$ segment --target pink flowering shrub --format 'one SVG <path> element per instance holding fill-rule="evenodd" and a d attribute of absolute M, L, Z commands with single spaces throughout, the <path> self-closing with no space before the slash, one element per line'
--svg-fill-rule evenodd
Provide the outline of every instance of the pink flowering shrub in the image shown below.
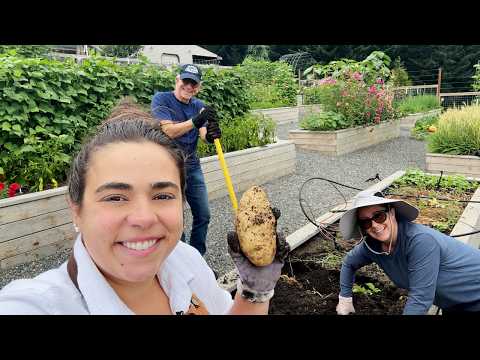
<path fill-rule="evenodd" d="M 315 88 L 310 88 L 305 90 L 305 97 L 306 103 L 314 104 L 312 103 L 322 104 L 323 110 L 336 112 L 343 115 L 349 127 L 353 126 L 378 124 L 382 121 L 396 119 L 398 115 L 393 106 L 393 93 L 385 87 L 383 79 L 377 78 L 373 84 L 369 85 L 366 84 L 361 73 L 356 71 L 346 73 L 341 80 L 328 78 L 321 79 L 325 81 Z"/>

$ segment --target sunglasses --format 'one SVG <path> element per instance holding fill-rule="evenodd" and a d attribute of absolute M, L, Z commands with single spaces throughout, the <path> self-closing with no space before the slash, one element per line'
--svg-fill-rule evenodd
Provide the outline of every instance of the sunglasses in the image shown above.
<path fill-rule="evenodd" d="M 372 220 L 379 224 L 383 224 L 386 221 L 388 212 L 390 210 L 386 209 L 388 210 L 382 210 L 375 212 L 371 218 L 367 219 L 359 219 L 358 222 L 359 226 L 364 230 L 365 230 L 369 229 L 372 225 Z"/>
<path fill-rule="evenodd" d="M 182 82 L 186 85 L 190 85 L 195 88 L 196 87 L 200 84 L 198 83 L 192 79 L 186 78 L 187 79 L 183 79 Z"/>

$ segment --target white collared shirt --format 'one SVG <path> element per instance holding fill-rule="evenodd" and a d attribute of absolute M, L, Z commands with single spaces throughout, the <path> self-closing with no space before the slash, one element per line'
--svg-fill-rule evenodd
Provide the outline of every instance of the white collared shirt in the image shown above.
<path fill-rule="evenodd" d="M 32 279 L 15 280 L 4 287 L 0 292 L 0 314 L 91 314 L 130 315 L 134 314 L 118 296 L 97 268 L 84 246 L 79 235 L 74 245 L 74 254 L 78 270 L 77 279 L 81 294 L 77 289 L 68 275 L 66 262 L 59 267 L 45 272 Z M 226 314 L 233 304 L 232 296 L 219 286 L 212 271 L 198 251 L 189 245 L 179 241 L 175 248 L 165 261 L 157 275 L 163 289 L 168 296 L 172 313 L 184 312 L 188 310 L 193 292 L 203 303 L 210 314 Z"/>

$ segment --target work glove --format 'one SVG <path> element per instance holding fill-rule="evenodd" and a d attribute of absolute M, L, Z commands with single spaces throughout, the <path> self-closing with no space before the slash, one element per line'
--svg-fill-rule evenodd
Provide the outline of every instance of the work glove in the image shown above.
<path fill-rule="evenodd" d="M 351 297 L 344 297 L 340 295 L 339 296 L 339 301 L 336 308 L 337 315 L 348 315 L 351 313 L 355 313 L 355 310 L 353 304 L 353 298 Z"/>
<path fill-rule="evenodd" d="M 227 234 L 228 248 L 229 253 L 235 263 L 239 276 L 237 283 L 237 291 L 244 298 L 253 303 L 262 303 L 269 300 L 273 297 L 275 285 L 280 277 L 285 258 L 290 250 L 283 233 L 276 231 L 276 238 L 277 246 L 275 258 L 273 262 L 266 266 L 256 266 L 248 260 L 241 250 L 237 233 L 232 231 Z M 278 221 L 280 214 L 280 209 L 272 208 L 275 217 Z"/>
<path fill-rule="evenodd" d="M 207 128 L 207 132 L 205 136 L 206 141 L 209 143 L 214 143 L 214 139 L 220 139 L 221 137 L 221 130 L 217 121 L 216 122 L 216 119 L 212 120 L 209 120 L 206 127 Z"/>
<path fill-rule="evenodd" d="M 215 118 L 215 112 L 212 107 L 206 106 L 200 112 L 200 113 L 193 117 L 192 120 L 193 123 L 196 128 L 200 128 L 204 126 L 206 122 L 211 120 Z"/>

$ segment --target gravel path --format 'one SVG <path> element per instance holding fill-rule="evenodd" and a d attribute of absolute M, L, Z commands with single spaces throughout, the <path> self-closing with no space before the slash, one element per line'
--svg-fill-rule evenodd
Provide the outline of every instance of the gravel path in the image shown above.
<path fill-rule="evenodd" d="M 272 203 L 281 210 L 282 215 L 279 221 L 279 227 L 287 235 L 292 233 L 308 222 L 300 209 L 298 199 L 298 192 L 301 185 L 308 178 L 318 176 L 363 189 L 374 183 L 365 181 L 378 173 L 382 179 L 397 171 L 411 167 L 425 168 L 425 143 L 412 139 L 407 136 L 402 136 L 398 138 L 367 149 L 336 157 L 321 155 L 311 151 L 297 149 L 296 172 L 267 183 L 263 185 Z M 233 220 L 229 198 L 226 196 L 210 202 L 212 218 L 209 228 L 208 249 L 205 258 L 208 264 L 221 275 L 233 269 L 234 265 L 227 254 L 226 235 L 228 231 L 233 229 Z M 58 266 L 67 259 L 70 251 L 66 250 L 40 260 L 20 265 L 10 269 L 0 271 L 0 288 L 15 279 L 32 277 L 44 271 Z M 312 216 L 317 217 L 334 206 L 343 202 L 342 196 L 328 183 L 324 181 L 314 181 L 305 187 L 304 195 L 312 209 Z M 295 123 L 280 125 L 276 133 L 280 139 L 286 139 L 289 130 L 298 127 Z M 357 191 L 339 187 L 344 196 L 348 198 L 352 197 Z M 191 217 L 188 208 L 185 212 L 185 225 L 188 230 L 191 225 Z M 241 194 L 237 193 L 239 199 Z"/>

